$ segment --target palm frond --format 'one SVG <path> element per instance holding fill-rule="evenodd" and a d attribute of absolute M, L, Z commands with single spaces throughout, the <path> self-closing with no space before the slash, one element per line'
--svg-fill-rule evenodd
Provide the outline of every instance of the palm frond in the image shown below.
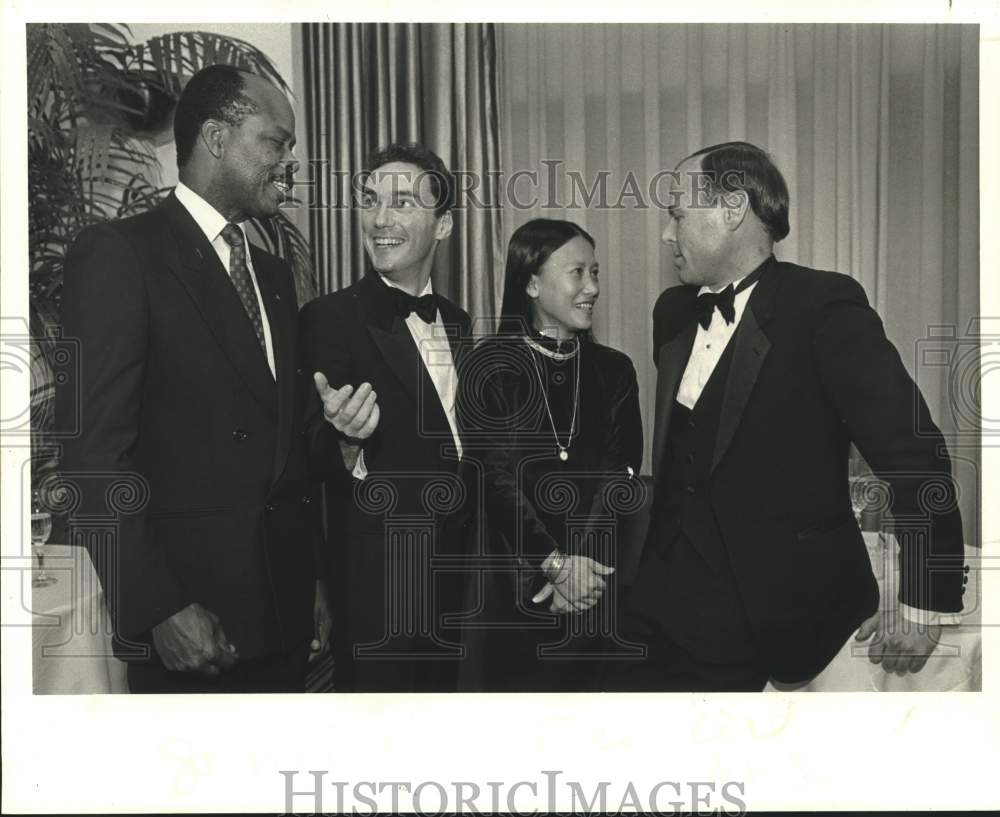
<path fill-rule="evenodd" d="M 255 46 L 242 40 L 208 32 L 195 31 L 171 33 L 152 38 L 142 45 L 135 47 L 139 63 L 153 72 L 160 80 L 164 87 L 171 88 L 178 92 L 183 83 L 195 73 L 208 65 L 223 63 L 243 68 L 259 74 L 273 82 L 285 92 L 289 93 L 289 87 L 271 60 Z"/>

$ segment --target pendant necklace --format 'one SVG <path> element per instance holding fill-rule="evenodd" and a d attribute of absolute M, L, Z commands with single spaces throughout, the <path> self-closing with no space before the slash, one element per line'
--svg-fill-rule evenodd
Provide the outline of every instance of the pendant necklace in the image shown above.
<path fill-rule="evenodd" d="M 580 375 L 580 366 L 577 360 L 572 419 L 566 445 L 561 444 L 549 403 L 545 384 L 538 361 L 529 352 L 541 390 L 544 402 L 557 448 L 558 458 L 565 463 L 569 458 L 568 450 L 574 433 L 577 419 L 579 397 Z M 574 351 L 567 353 L 554 352 L 535 342 L 527 337 L 523 338 L 529 347 L 557 360 L 565 360 L 574 356 L 579 351 L 579 341 L 577 341 Z"/>

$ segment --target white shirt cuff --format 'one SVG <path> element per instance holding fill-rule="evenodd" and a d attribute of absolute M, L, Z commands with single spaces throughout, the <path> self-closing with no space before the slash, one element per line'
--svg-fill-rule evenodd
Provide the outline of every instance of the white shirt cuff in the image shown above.
<path fill-rule="evenodd" d="M 962 621 L 962 613 L 948 613 L 921 609 L 909 606 L 900 602 L 899 607 L 903 617 L 912 623 L 926 626 L 949 625 L 960 625 Z"/>
<path fill-rule="evenodd" d="M 352 476 L 356 479 L 363 480 L 367 477 L 368 471 L 364 459 L 364 450 L 362 449 L 359 455 L 352 472 Z"/>

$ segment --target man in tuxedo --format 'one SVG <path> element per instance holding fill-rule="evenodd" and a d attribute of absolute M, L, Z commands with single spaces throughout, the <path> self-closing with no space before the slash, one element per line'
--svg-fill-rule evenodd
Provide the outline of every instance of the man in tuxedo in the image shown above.
<path fill-rule="evenodd" d="M 318 522 L 309 481 L 296 384 L 297 305 L 292 272 L 286 263 L 247 242 L 242 221 L 274 216 L 287 194 L 293 169 L 294 115 L 282 92 L 259 76 L 218 64 L 192 76 L 179 99 L 174 123 L 180 184 L 162 204 L 146 214 L 89 228 L 79 235 L 66 260 L 63 319 L 66 336 L 79 339 L 81 377 L 65 389 L 75 389 L 81 401 L 80 436 L 66 444 L 63 468 L 83 491 L 76 519 L 101 510 L 116 483 L 128 482 L 145 501 L 121 512 L 116 542 L 90 544 L 119 639 L 144 645 L 149 658 L 130 662 L 127 675 L 132 692 L 241 692 L 302 691 L 314 627 Z"/>
<path fill-rule="evenodd" d="M 307 422 L 312 468 L 326 481 L 334 634 L 335 688 L 339 691 L 444 691 L 454 688 L 460 649 L 442 628 L 442 616 L 461 608 L 460 572 L 439 569 L 445 562 L 461 560 L 470 519 L 461 463 L 462 447 L 455 416 L 458 361 L 471 321 L 464 311 L 434 291 L 430 276 L 437 246 L 451 234 L 453 182 L 440 157 L 418 144 L 393 144 L 374 153 L 367 165 L 360 202 L 363 240 L 372 268 L 359 282 L 306 304 L 301 311 L 301 369 L 315 377 L 316 392 Z"/>
<path fill-rule="evenodd" d="M 655 304 L 653 346 L 658 375 L 653 451 L 654 502 L 636 581 L 625 603 L 626 635 L 647 645 L 647 659 L 625 667 L 619 688 L 643 690 L 762 690 L 769 678 L 793 684 L 820 673 L 854 631 L 860 641 L 879 631 L 869 648 L 871 659 L 896 672 L 919 671 L 934 647 L 941 624 L 954 623 L 962 606 L 962 529 L 945 443 L 860 285 L 848 276 L 776 261 L 771 248 L 788 234 L 788 193 L 783 177 L 764 151 L 741 141 L 704 148 L 681 162 L 672 179 L 668 226 L 663 234 L 682 285 L 665 290 Z M 889 487 L 896 535 L 901 544 L 899 611 L 904 627 L 880 627 L 877 588 L 848 494 L 848 455 L 851 442 Z"/>

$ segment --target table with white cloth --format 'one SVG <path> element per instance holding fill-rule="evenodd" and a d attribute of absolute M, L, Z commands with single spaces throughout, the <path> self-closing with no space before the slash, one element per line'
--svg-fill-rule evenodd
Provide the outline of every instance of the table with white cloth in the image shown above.
<path fill-rule="evenodd" d="M 769 683 L 765 692 L 786 691 L 881 691 L 885 692 L 954 691 L 980 691 L 982 684 L 982 666 L 980 572 L 981 550 L 967 546 L 965 556 L 969 568 L 961 624 L 941 627 L 940 641 L 920 672 L 898 675 L 870 662 L 867 651 L 872 638 L 862 642 L 856 641 L 852 635 L 827 667 L 809 682 L 795 685 Z M 892 536 L 876 532 L 864 532 L 864 536 L 880 591 L 880 610 L 884 611 L 896 606 L 899 584 L 897 545 Z"/>
<path fill-rule="evenodd" d="M 56 544 L 43 545 L 45 573 L 58 581 L 46 586 L 32 587 L 32 678 L 34 694 L 128 693 L 124 663 L 113 656 L 112 648 L 112 627 L 106 608 L 102 588 L 88 553 L 82 548 Z M 32 575 L 39 574 L 36 563 Z"/>

